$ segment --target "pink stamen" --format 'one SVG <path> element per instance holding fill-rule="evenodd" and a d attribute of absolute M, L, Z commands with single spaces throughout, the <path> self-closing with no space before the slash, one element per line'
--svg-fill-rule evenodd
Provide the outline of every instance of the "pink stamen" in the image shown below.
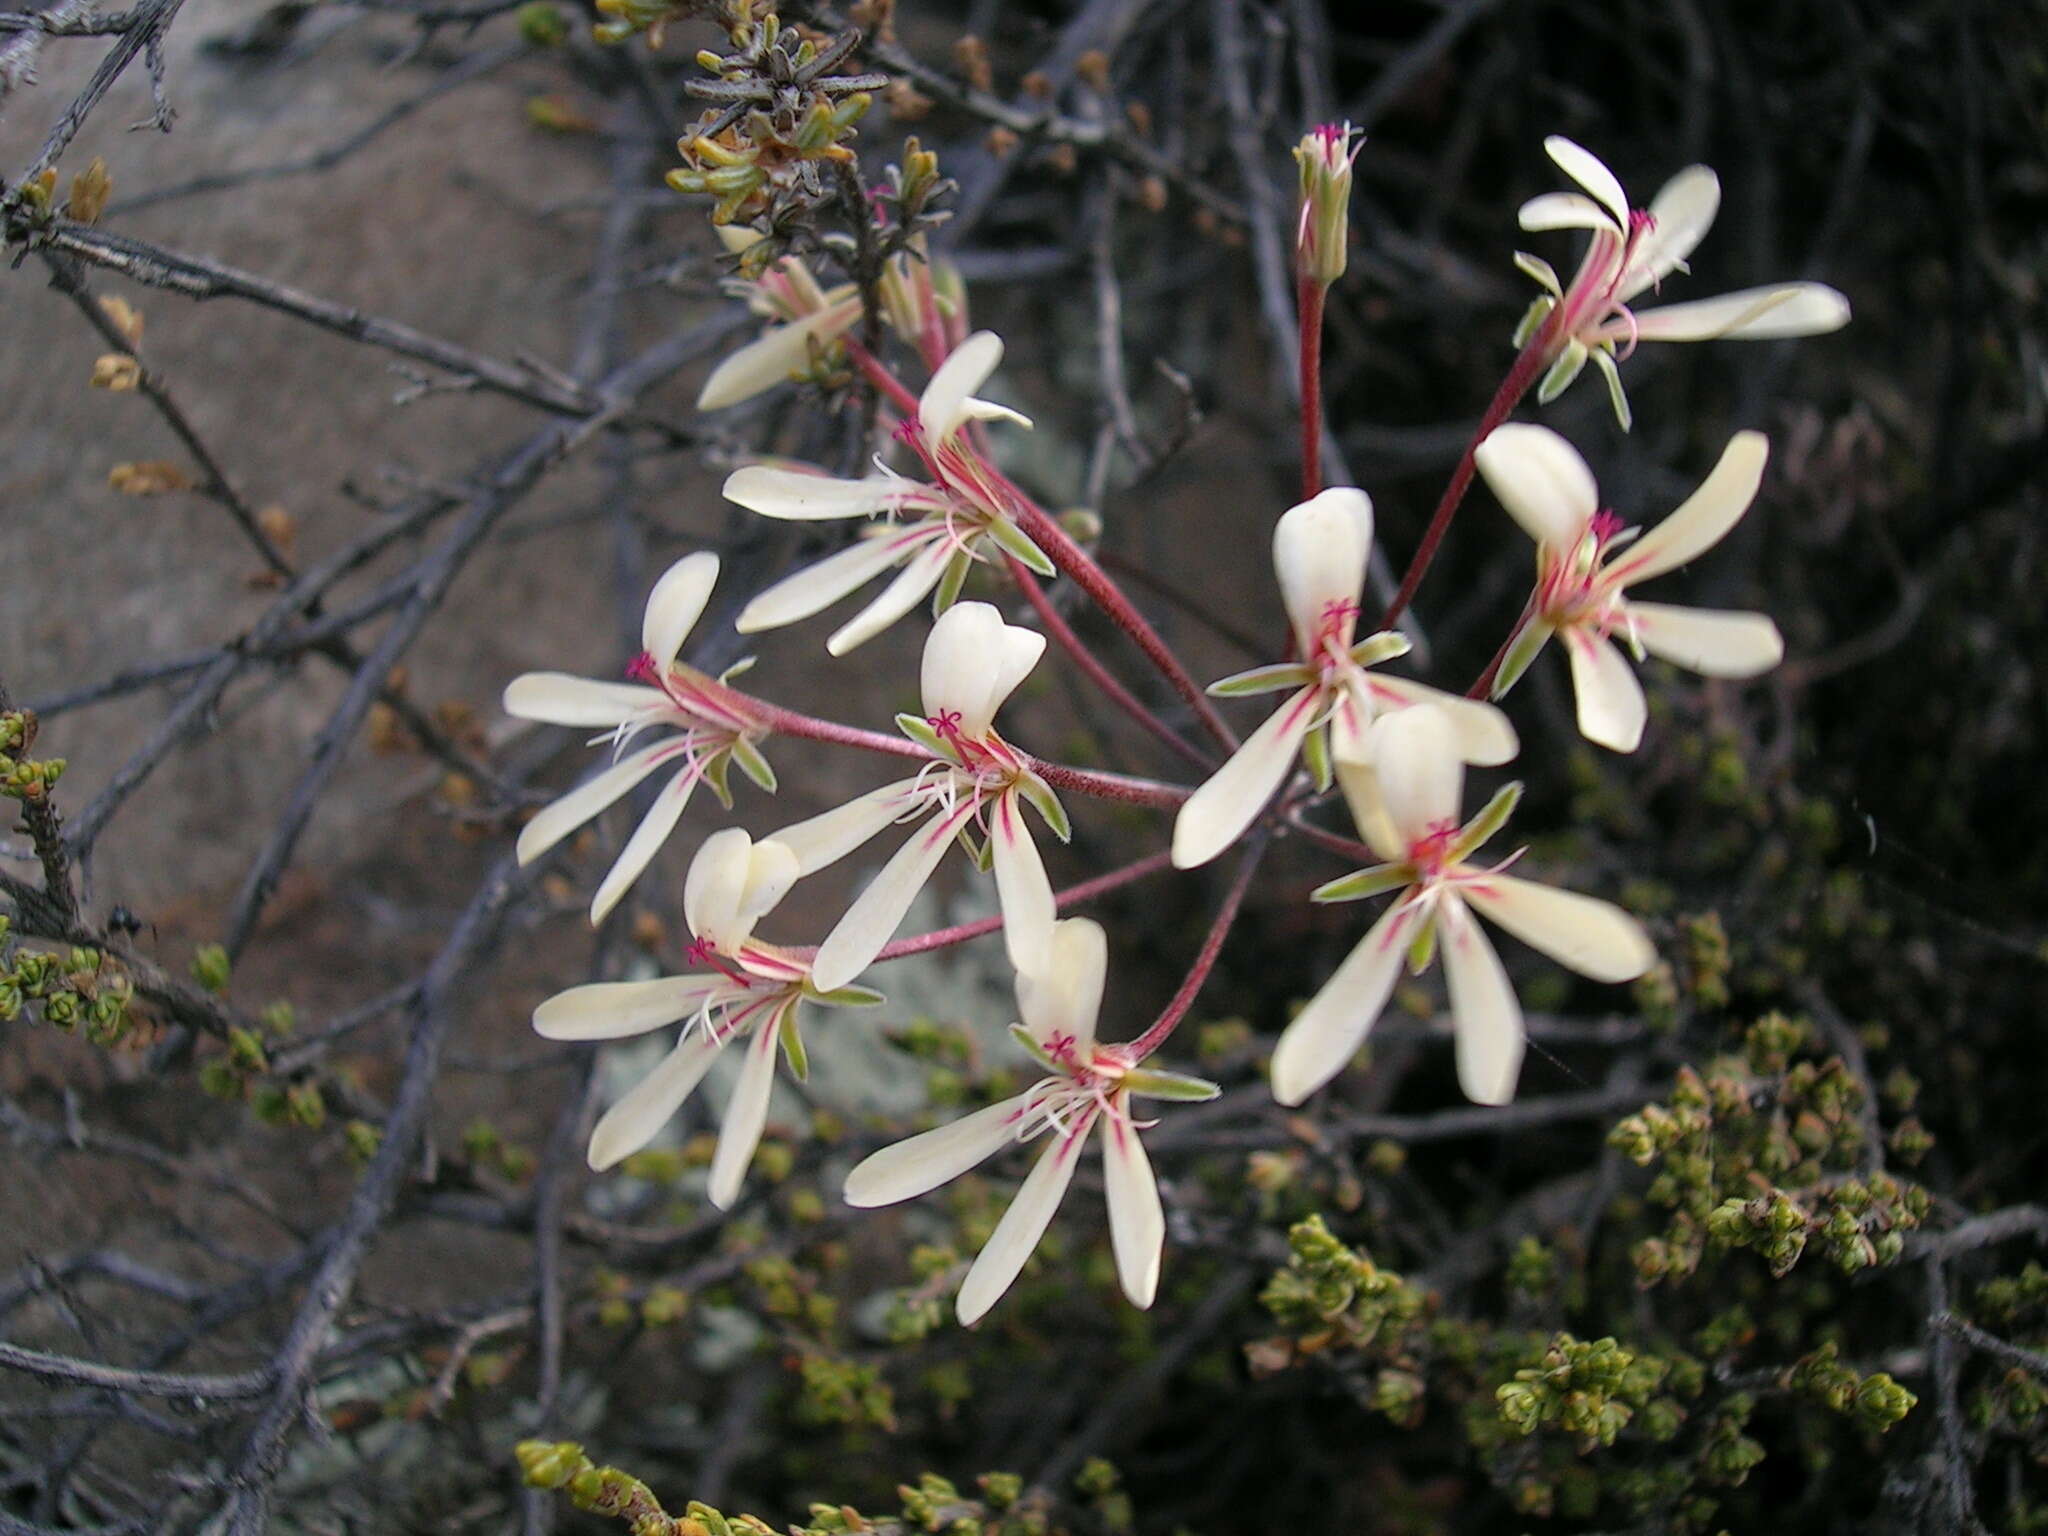
<path fill-rule="evenodd" d="M 629 662 L 625 670 L 625 676 L 630 680 L 644 682 L 659 686 L 663 683 L 661 671 L 650 652 L 642 651 Z"/>
<path fill-rule="evenodd" d="M 700 937 L 693 940 L 685 953 L 686 964 L 707 967 L 743 987 L 751 987 L 751 980 L 743 973 L 736 970 L 720 956 L 714 944 L 708 939 Z"/>

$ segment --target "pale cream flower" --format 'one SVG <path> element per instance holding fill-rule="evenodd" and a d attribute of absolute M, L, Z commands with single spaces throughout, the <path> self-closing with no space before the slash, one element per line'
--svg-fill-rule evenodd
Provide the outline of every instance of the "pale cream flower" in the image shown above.
<path fill-rule="evenodd" d="M 1638 747 L 1648 714 L 1642 686 L 1613 639 L 1624 638 L 1636 656 L 1653 655 L 1706 676 L 1745 679 L 1772 668 L 1783 658 L 1783 641 L 1774 623 L 1762 614 L 1690 608 L 1628 599 L 1627 588 L 1682 565 L 1718 543 L 1744 514 L 1758 491 L 1769 448 L 1767 437 L 1755 431 L 1737 432 L 1700 488 L 1658 526 L 1640 535 L 1600 506 L 1592 471 L 1568 441 L 1541 425 L 1508 424 L 1491 433 L 1475 452 L 1477 466 L 1504 507 L 1537 543 L 1537 585 L 1529 617 L 1511 645 L 1493 687 L 1495 698 L 1505 694 L 1551 637 L 1559 635 L 1570 656 L 1580 729 L 1587 740 L 1626 753 Z"/>
<path fill-rule="evenodd" d="M 737 404 L 810 370 L 814 347 L 824 348 L 851 329 L 863 312 L 858 290 L 850 283 L 823 290 L 801 258 L 784 257 L 769 263 L 757 278 L 735 278 L 728 282 L 754 313 L 772 322 L 755 340 L 737 349 L 718 365 L 704 383 L 697 402 L 699 410 L 717 410 Z M 741 225 L 714 226 L 729 252 L 737 254 L 759 241 L 759 232 Z"/>
<path fill-rule="evenodd" d="M 646 1145 L 696 1088 L 725 1046 L 747 1038 L 746 1057 L 725 1114 L 710 1173 L 709 1198 L 722 1210 L 733 1205 L 765 1125 L 779 1048 L 799 1079 L 808 1071 L 797 1013 L 804 1000 L 854 1006 L 880 1003 L 880 996 L 864 989 L 819 990 L 800 956 L 752 938 L 753 928 L 799 877 L 795 854 L 771 840 L 755 844 L 743 829 L 715 832 L 701 847 L 685 879 L 684 916 L 695 939 L 688 958 L 706 970 L 641 982 L 599 983 L 572 988 L 543 1002 L 533 1016 L 534 1029 L 545 1038 L 568 1041 L 608 1040 L 638 1035 L 682 1020 L 684 1026 L 671 1053 L 609 1109 L 593 1130 L 587 1154 L 590 1167 L 601 1172 Z"/>
<path fill-rule="evenodd" d="M 1547 261 L 1519 252 L 1515 263 L 1547 290 L 1525 316 L 1514 342 L 1519 347 L 1561 306 L 1554 360 L 1539 387 L 1538 400 L 1547 404 L 1571 384 L 1590 357 L 1605 377 L 1617 418 L 1626 431 L 1632 418 L 1616 365 L 1638 342 L 1784 338 L 1821 334 L 1841 328 L 1851 316 L 1847 299 L 1833 288 L 1814 282 L 1791 282 L 1640 311 L 1631 310 L 1631 301 L 1675 272 L 1687 271 L 1686 260 L 1715 220 L 1721 194 L 1717 176 L 1705 166 L 1690 166 L 1666 183 L 1647 210 L 1632 210 L 1620 183 L 1600 160 L 1570 140 L 1556 135 L 1544 140 L 1547 154 L 1583 191 L 1542 194 L 1521 207 L 1518 223 L 1527 231 L 1585 228 L 1591 240 L 1570 285 L 1562 284 Z"/>
<path fill-rule="evenodd" d="M 1361 833 L 1385 863 L 1329 883 L 1313 892 L 1317 901 L 1347 901 L 1391 891 L 1397 898 L 1283 1034 L 1270 1065 L 1273 1092 L 1281 1104 L 1297 1105 L 1344 1068 L 1382 1012 L 1405 962 L 1418 975 L 1440 949 L 1456 1034 L 1457 1069 L 1463 1091 L 1477 1103 L 1500 1104 L 1512 1100 L 1524 1048 L 1521 1009 L 1497 953 L 1472 915 L 1474 911 L 1564 965 L 1596 980 L 1619 983 L 1643 974 L 1657 958 L 1647 934 L 1632 917 L 1610 904 L 1506 875 L 1507 860 L 1492 868 L 1468 862 L 1503 825 L 1521 791 L 1511 784 L 1469 822 L 1459 825 L 1463 779 L 1454 726 L 1440 708 L 1423 705 L 1388 716 L 1372 728 L 1369 764 L 1339 766 Z M 1371 776 L 1370 794 L 1353 795 L 1360 774 Z"/>
<path fill-rule="evenodd" d="M 813 969 L 818 985 L 830 989 L 854 980 L 886 945 L 952 842 L 968 840 L 977 826 L 986 833 L 979 855 L 993 868 L 1010 962 L 1021 970 L 1041 964 L 1056 912 L 1053 892 L 1023 811 L 1026 804 L 1064 841 L 1069 833 L 1065 812 L 1050 789 L 993 727 L 994 714 L 1035 665 L 1046 644 L 1040 633 L 1004 623 L 992 605 L 972 602 L 955 605 L 939 619 L 926 643 L 922 671 L 923 717 L 899 715 L 897 725 L 932 756 L 917 776 L 884 786 L 845 805 L 778 831 L 773 838 L 795 851 L 804 875 L 826 867 L 899 821 L 923 822 L 855 901 L 818 950 Z"/>
<path fill-rule="evenodd" d="M 1160 1194 L 1129 1103 L 1132 1096 L 1198 1101 L 1216 1096 L 1213 1083 L 1142 1067 L 1129 1046 L 1098 1044 L 1096 1030 L 1106 971 L 1107 942 L 1101 926 L 1086 918 L 1055 923 L 1042 971 L 1018 974 L 1017 998 L 1022 1020 L 1012 1033 L 1049 1074 L 1024 1092 L 871 1155 L 849 1173 L 844 1192 L 848 1205 L 865 1208 L 892 1204 L 927 1193 L 974 1167 L 1006 1146 L 1052 1132 L 1052 1142 L 1040 1155 L 963 1281 L 955 1309 L 962 1324 L 974 1324 L 1006 1292 L 1034 1251 L 1069 1185 L 1088 1136 L 1099 1123 L 1111 1238 L 1121 1287 L 1135 1305 L 1149 1308 L 1156 1292 L 1166 1230 Z"/>
<path fill-rule="evenodd" d="M 1445 709 L 1458 732 L 1459 750 L 1465 761 L 1493 766 L 1511 760 L 1519 747 L 1512 727 L 1497 708 L 1368 669 L 1408 651 L 1407 640 L 1387 631 L 1354 641 L 1373 526 L 1370 499 L 1356 488 L 1332 488 L 1289 510 L 1276 522 L 1273 539 L 1274 564 L 1300 661 L 1256 668 L 1219 681 L 1207 691 L 1223 697 L 1292 689 L 1289 697 L 1184 804 L 1176 819 L 1171 861 L 1183 869 L 1206 863 L 1233 844 L 1277 791 L 1299 752 L 1323 789 L 1330 783 L 1331 758 L 1356 757 L 1371 722 L 1386 712 L 1429 701 Z"/>
<path fill-rule="evenodd" d="M 528 863 L 625 795 L 658 770 L 674 767 L 673 775 L 628 840 L 594 895 L 590 920 L 600 923 L 643 871 L 677 823 L 700 781 L 729 806 L 726 775 L 734 762 L 763 789 L 773 792 L 776 779 L 757 745 L 769 730 L 735 706 L 729 693 L 675 658 L 709 599 L 720 568 L 716 554 L 698 553 L 679 560 L 656 582 L 643 613 L 642 650 L 628 673 L 641 681 L 617 683 L 552 672 L 523 674 L 506 686 L 502 707 L 517 718 L 564 726 L 607 728 L 596 740 L 610 744 L 616 761 L 543 809 L 521 829 L 516 848 L 519 862 Z M 658 728 L 671 732 L 630 752 L 625 750 L 642 732 Z"/>

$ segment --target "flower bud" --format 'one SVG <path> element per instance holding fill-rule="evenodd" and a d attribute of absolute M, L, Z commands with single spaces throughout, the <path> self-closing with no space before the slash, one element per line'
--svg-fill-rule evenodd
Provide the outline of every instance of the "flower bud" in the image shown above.
<path fill-rule="evenodd" d="M 1294 152 L 1300 171 L 1300 212 L 1297 227 L 1296 267 L 1301 276 L 1326 287 L 1342 276 L 1347 266 L 1348 214 L 1353 162 L 1363 141 L 1348 124 L 1319 126 L 1304 137 Z"/>

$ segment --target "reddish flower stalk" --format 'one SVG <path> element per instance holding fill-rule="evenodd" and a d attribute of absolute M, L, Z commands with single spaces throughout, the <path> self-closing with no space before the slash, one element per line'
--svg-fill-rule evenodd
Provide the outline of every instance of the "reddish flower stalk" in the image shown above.
<path fill-rule="evenodd" d="M 1046 761 L 1019 750 L 1015 753 L 1032 772 L 1055 789 L 1068 789 L 1097 798 L 1158 808 L 1177 809 L 1193 792 L 1187 787 L 1122 775 L 1093 772 Z"/>
<path fill-rule="evenodd" d="M 1470 486 L 1476 467 L 1475 454 L 1480 444 L 1507 419 L 1550 364 L 1560 329 L 1561 308 L 1545 319 L 1519 353 L 1466 446 L 1427 527 L 1394 598 L 1379 623 L 1380 629 L 1391 629 L 1412 600 Z"/>
<path fill-rule="evenodd" d="M 1163 1011 L 1148 1029 L 1127 1047 L 1132 1061 L 1143 1061 L 1160 1049 L 1189 1011 L 1219 957 L 1268 842 L 1264 834 L 1255 834 L 1245 847 L 1238 870 L 1189 973 Z"/>
<path fill-rule="evenodd" d="M 1300 435 L 1301 441 L 1301 500 L 1312 499 L 1321 489 L 1320 449 L 1322 418 L 1321 362 L 1323 321 L 1326 287 L 1310 275 L 1304 274 L 1298 279 Z"/>
<path fill-rule="evenodd" d="M 1162 851 L 1055 893 L 1055 902 L 1060 911 L 1087 901 L 1169 867 L 1169 855 Z M 891 942 L 880 951 L 876 958 L 881 961 L 948 947 L 996 932 L 1002 927 L 1002 917 L 994 916 Z M 792 950 L 798 954 L 809 953 L 803 950 Z"/>

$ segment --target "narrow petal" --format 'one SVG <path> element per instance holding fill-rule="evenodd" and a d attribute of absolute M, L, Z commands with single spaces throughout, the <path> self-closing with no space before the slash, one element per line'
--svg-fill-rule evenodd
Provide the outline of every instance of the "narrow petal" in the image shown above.
<path fill-rule="evenodd" d="M 663 673 L 672 664 L 707 603 L 719 573 L 719 558 L 714 552 L 700 552 L 685 557 L 673 564 L 653 586 L 643 614 L 642 647 Z"/>
<path fill-rule="evenodd" d="M 1084 1054 L 1093 1046 L 1106 975 L 1107 945 L 1105 929 L 1091 918 L 1064 919 L 1054 924 L 1045 965 L 1035 972 L 1019 971 L 1015 992 L 1024 1025 L 1042 1046 L 1063 1035 L 1073 1041 L 1075 1050 Z"/>
<path fill-rule="evenodd" d="M 1623 188 L 1610 169 L 1593 154 L 1571 140 L 1560 135 L 1552 135 L 1544 140 L 1545 150 L 1555 164 L 1577 183 L 1612 216 L 1617 227 L 1625 230 L 1629 223 L 1629 205 Z"/>
<path fill-rule="evenodd" d="M 1069 1185 L 1087 1132 L 1084 1126 L 1069 1134 L 1058 1136 L 1041 1155 L 969 1271 L 956 1300 L 956 1313 L 963 1326 L 977 1322 L 1008 1289 L 1035 1249 Z"/>
<path fill-rule="evenodd" d="M 723 409 L 767 391 L 809 367 L 811 339 L 824 343 L 843 333 L 861 313 L 858 298 L 831 306 L 786 324 L 771 327 L 756 339 L 729 355 L 708 377 L 696 402 L 700 411 Z"/>
<path fill-rule="evenodd" d="M 1171 855 L 1174 866 L 1187 869 L 1206 863 L 1229 847 L 1251 823 L 1283 782 L 1322 700 L 1320 689 L 1310 688 L 1296 694 L 1245 740 L 1231 758 L 1184 803 L 1176 818 Z"/>
<path fill-rule="evenodd" d="M 684 738 L 670 737 L 639 749 L 581 783 L 544 808 L 522 827 L 516 845 L 518 861 L 527 864 L 626 794 L 662 764 L 688 751 Z"/>
<path fill-rule="evenodd" d="M 899 818 L 913 804 L 916 780 L 902 780 L 880 787 L 845 804 L 775 832 L 768 839 L 782 845 L 795 855 L 800 875 L 814 874 L 861 846 Z"/>
<path fill-rule="evenodd" d="M 1002 917 L 1007 959 L 1020 973 L 1041 969 L 1048 962 L 1056 914 L 1054 892 L 1022 812 L 1020 798 L 1014 790 L 1005 791 L 991 808 L 990 830 L 993 870 Z"/>
<path fill-rule="evenodd" d="M 879 1150 L 862 1161 L 847 1176 L 843 1198 L 855 1208 L 873 1208 L 915 1198 L 954 1179 L 1012 1141 L 1026 1116 L 1028 1096 L 1020 1095 L 993 1104 L 963 1118 Z"/>
<path fill-rule="evenodd" d="M 1621 552 L 1608 567 L 1609 576 L 1625 585 L 1635 584 L 1683 565 L 1719 542 L 1745 514 L 1757 494 L 1769 453 L 1769 440 L 1762 432 L 1744 431 L 1734 434 L 1708 477 L 1677 509 Z"/>
<path fill-rule="evenodd" d="M 665 785 L 640 822 L 601 883 L 592 901 L 591 923 L 601 924 L 655 856 L 683 813 L 702 774 L 699 764 L 691 760 Z"/>
<path fill-rule="evenodd" d="M 1591 199 L 1579 193 L 1554 192 L 1540 195 L 1525 202 L 1518 211 L 1518 223 L 1521 230 L 1533 232 L 1574 228 L 1619 232 L 1612 215 Z"/>
<path fill-rule="evenodd" d="M 1684 341 L 1719 339 L 1777 339 L 1829 333 L 1842 327 L 1850 319 L 1850 303 L 1838 291 L 1818 283 L 1793 283 L 1750 289 L 1716 297 L 1640 311 L 1635 314 L 1634 334 L 1641 340 Z"/>
<path fill-rule="evenodd" d="M 1527 423 L 1510 423 L 1493 430 L 1475 452 L 1476 465 L 1502 506 L 1538 544 L 1562 554 L 1578 544 L 1598 508 L 1598 491 L 1592 472 L 1578 452 L 1561 435 L 1545 427 Z"/>
<path fill-rule="evenodd" d="M 815 615 L 913 554 L 921 542 L 938 537 L 941 530 L 920 528 L 861 538 L 852 545 L 778 581 L 749 601 L 737 618 L 735 628 L 743 634 L 781 627 Z"/>
<path fill-rule="evenodd" d="M 602 1172 L 645 1145 L 698 1085 L 721 1049 L 721 1043 L 704 1031 L 694 1030 L 687 1033 L 666 1058 L 606 1112 L 594 1129 L 586 1156 L 591 1169 Z"/>
<path fill-rule="evenodd" d="M 869 605 L 827 639 L 827 650 L 831 655 L 842 656 L 898 621 L 920 602 L 939 581 L 951 556 L 951 544 L 937 539 L 920 549 L 893 581 Z"/>
<path fill-rule="evenodd" d="M 958 731 L 972 741 L 986 734 L 997 711 L 1042 656 L 1046 643 L 1044 635 L 1030 629 L 1006 624 L 994 606 L 980 602 L 955 603 L 938 619 L 926 643 L 921 666 L 921 695 L 927 715 L 959 714 Z"/>
<path fill-rule="evenodd" d="M 594 680 L 558 672 L 523 673 L 506 686 L 503 697 L 504 712 L 520 719 L 572 727 L 605 727 L 619 725 L 644 712 L 661 708 L 668 701 L 659 690 L 641 685 Z"/>
<path fill-rule="evenodd" d="M 1753 677 L 1776 666 L 1783 659 L 1784 643 L 1776 624 L 1768 617 L 1758 613 L 1700 609 L 1634 601 L 1626 606 L 1635 634 L 1645 650 L 1669 662 L 1710 677 L 1739 678 Z"/>
<path fill-rule="evenodd" d="M 1525 1046 L 1520 1006 L 1496 951 L 1456 896 L 1447 896 L 1439 906 L 1439 937 L 1449 1001 L 1455 1024 L 1457 1069 L 1461 1088 L 1472 1101 L 1493 1106 L 1512 1101 Z"/>
<path fill-rule="evenodd" d="M 1373 516 L 1370 498 L 1354 487 L 1331 488 L 1290 509 L 1275 523 L 1272 560 L 1301 656 L 1314 657 L 1326 617 L 1341 606 L 1355 613 L 1363 583 L 1372 536 Z M 1339 638 L 1348 646 L 1351 628 L 1348 622 Z"/>
<path fill-rule="evenodd" d="M 1718 176 L 1706 166 L 1696 165 L 1677 173 L 1659 192 L 1649 208 L 1651 222 L 1633 249 L 1628 268 L 1614 296 L 1617 302 L 1626 303 L 1682 266 L 1714 222 L 1721 197 Z"/>
<path fill-rule="evenodd" d="M 811 970 L 817 989 L 827 991 L 852 983 L 892 937 L 958 831 L 974 813 L 973 801 L 965 799 L 952 811 L 930 821 L 907 840 L 851 906 L 819 948 Z"/>
<path fill-rule="evenodd" d="M 729 1210 L 736 1201 L 747 1170 L 762 1135 L 774 1083 L 774 1070 L 778 1050 L 779 1014 L 760 1023 L 748 1044 L 746 1058 L 725 1113 L 709 1176 L 708 1197 L 719 1210 Z"/>
<path fill-rule="evenodd" d="M 982 331 L 969 336 L 949 355 L 932 376 L 921 397 L 918 410 L 918 424 L 928 443 L 942 444 L 956 431 L 966 414 L 966 402 L 991 375 L 1005 351 L 1001 340 L 994 332 Z"/>
<path fill-rule="evenodd" d="M 917 484 L 894 476 L 873 476 L 861 479 L 845 479 L 772 465 L 755 464 L 742 467 L 728 477 L 722 490 L 725 498 L 759 514 L 783 520 L 825 520 L 858 517 L 885 511 L 899 504 Z"/>
<path fill-rule="evenodd" d="M 710 938 L 716 929 L 729 926 L 738 910 L 747 879 L 753 843 L 746 830 L 734 827 L 717 830 L 700 845 L 689 866 L 683 887 L 683 914 L 693 936 Z"/>
<path fill-rule="evenodd" d="M 1577 627 L 1561 630 L 1570 657 L 1579 727 L 1585 739 L 1619 752 L 1631 753 L 1639 746 L 1648 715 L 1643 690 L 1629 662 L 1611 641 Z"/>
<path fill-rule="evenodd" d="M 1334 764 L 1337 781 L 1358 832 L 1367 844 L 1383 861 L 1404 861 L 1410 853 L 1410 842 L 1391 819 L 1369 751 L 1361 761 L 1337 757 Z"/>
<path fill-rule="evenodd" d="M 1150 1307 L 1156 1293 L 1165 1235 L 1164 1215 L 1156 1180 L 1136 1129 L 1124 1115 L 1110 1114 L 1102 1119 L 1103 1168 L 1112 1245 L 1122 1288 L 1129 1301 L 1141 1309 Z"/>
<path fill-rule="evenodd" d="M 731 983 L 721 976 L 692 974 L 636 982 L 587 984 L 566 990 L 542 1002 L 533 1013 L 533 1028 L 544 1038 L 568 1042 L 631 1037 L 692 1016 L 707 998 Z"/>
<path fill-rule="evenodd" d="M 1618 906 L 1598 899 L 1498 873 L 1463 889 L 1463 896 L 1477 911 L 1501 928 L 1574 971 L 1597 980 L 1616 983 L 1635 979 L 1656 962 L 1655 948 L 1641 924 Z"/>
<path fill-rule="evenodd" d="M 1269 1073 L 1275 1100 L 1286 1106 L 1298 1105 L 1338 1074 L 1357 1052 L 1384 1008 L 1399 975 L 1405 950 L 1417 919 L 1417 909 L 1397 901 L 1374 924 L 1311 1001 L 1287 1026 L 1274 1052 Z"/>
<path fill-rule="evenodd" d="M 1370 733 L 1373 772 L 1390 821 L 1408 846 L 1459 820 L 1464 775 L 1456 729 L 1448 712 L 1425 703 L 1380 718 Z"/>
<path fill-rule="evenodd" d="M 1387 695 L 1404 707 L 1428 703 L 1447 711 L 1453 728 L 1457 750 L 1464 763 L 1494 767 L 1512 761 L 1519 751 L 1519 739 L 1508 717 L 1497 707 L 1402 678 L 1373 674 L 1370 685 L 1375 691 Z"/>

